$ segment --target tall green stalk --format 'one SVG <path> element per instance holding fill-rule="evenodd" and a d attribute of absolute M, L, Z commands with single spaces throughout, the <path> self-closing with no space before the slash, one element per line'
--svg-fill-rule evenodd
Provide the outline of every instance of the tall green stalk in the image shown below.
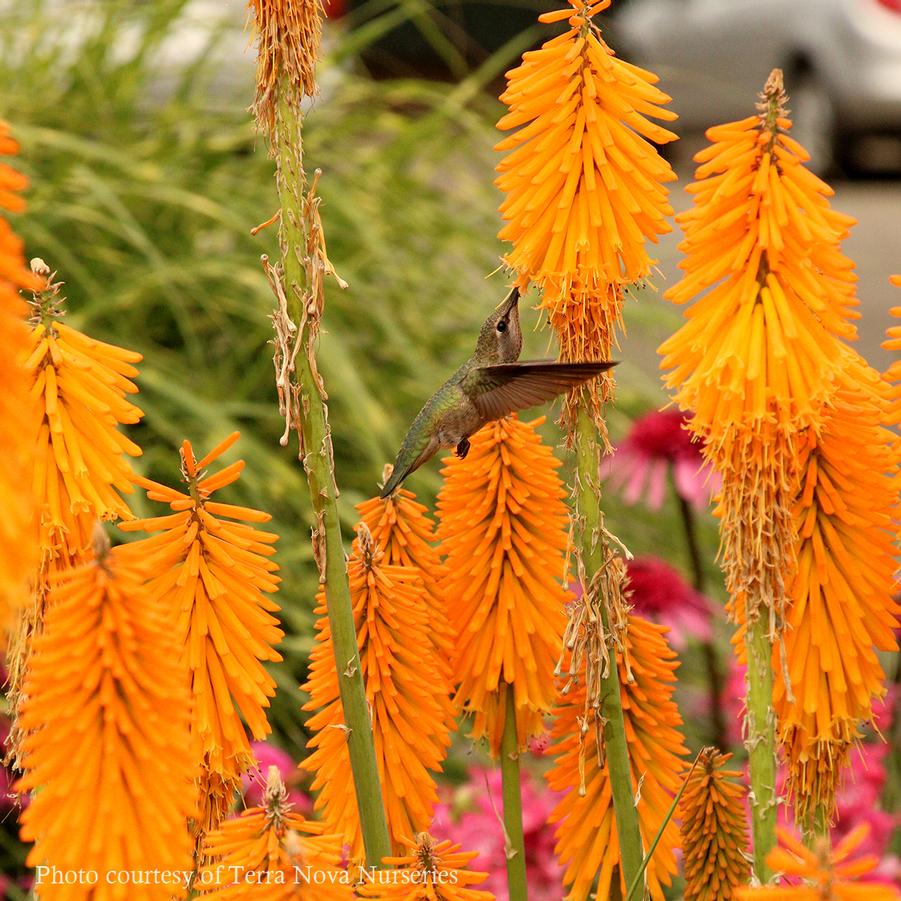
<path fill-rule="evenodd" d="M 752 818 L 753 864 L 754 875 L 763 883 L 767 882 L 772 874 L 764 860 L 775 845 L 775 832 L 777 808 L 776 796 L 775 715 L 772 707 L 773 685 L 772 648 L 765 608 L 751 609 L 749 604 L 745 640 L 748 658 L 747 732 L 746 745 L 748 750 L 751 787 L 749 798 Z"/>
<path fill-rule="evenodd" d="M 519 748 L 513 686 L 508 684 L 505 688 L 505 720 L 501 746 L 501 758 L 503 817 L 507 840 L 506 863 L 509 899 L 513 901 L 527 901 L 527 886 L 522 811 Z"/>
<path fill-rule="evenodd" d="M 347 741 L 367 864 L 381 867 L 383 858 L 392 854 L 377 765 L 371 721 L 360 664 L 345 555 L 338 514 L 332 443 L 321 380 L 315 368 L 315 345 L 319 311 L 309 309 L 317 301 L 308 274 L 308 241 L 311 224 L 305 199 L 307 184 L 302 162 L 302 114 L 293 99 L 297 92 L 281 90 L 273 144 L 280 209 L 279 239 L 282 273 L 269 271 L 270 280 L 277 279 L 276 290 L 282 289 L 289 318 L 299 332 L 299 351 L 294 355 L 293 376 L 288 368 L 289 381 L 296 380 L 299 396 L 295 423 L 289 411 L 289 424 L 299 429 L 302 457 L 316 522 L 313 543 L 325 593 L 340 694 L 347 731 Z"/>
<path fill-rule="evenodd" d="M 619 842 L 622 874 L 627 888 L 639 877 L 643 859 L 643 848 L 632 783 L 618 669 L 613 649 L 610 649 L 610 666 L 601 675 L 600 711 L 604 719 L 603 736 Z M 608 551 L 600 502 L 599 465 L 601 457 L 597 428 L 586 410 L 581 405 L 578 411 L 574 441 L 576 457 L 576 515 L 581 531 L 580 538 L 586 592 L 595 575 L 606 565 Z M 605 604 L 600 603 L 600 614 L 604 636 L 611 635 L 610 616 Z"/>
<path fill-rule="evenodd" d="M 703 641 L 702 645 L 710 695 L 712 737 L 714 745 L 722 750 L 727 750 L 725 722 L 722 702 L 723 686 L 719 660 L 713 638 Z M 678 504 L 692 572 L 692 584 L 696 591 L 703 593 L 705 585 L 704 569 L 698 541 L 696 519 L 690 503 L 678 490 L 671 465 L 670 470 L 671 480 Z"/>

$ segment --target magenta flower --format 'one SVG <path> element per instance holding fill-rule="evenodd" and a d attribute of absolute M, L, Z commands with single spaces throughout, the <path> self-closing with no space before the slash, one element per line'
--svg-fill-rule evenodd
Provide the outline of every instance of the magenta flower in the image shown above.
<path fill-rule="evenodd" d="M 690 636 L 699 642 L 708 642 L 712 640 L 711 618 L 714 608 L 711 601 L 687 583 L 676 569 L 663 560 L 653 556 L 643 556 L 628 561 L 627 569 L 631 594 L 630 601 L 639 614 L 653 621 L 669 627 L 672 644 L 678 651 L 684 649 Z"/>
<path fill-rule="evenodd" d="M 498 901 L 507 901 L 506 861 L 501 813 L 501 775 L 499 770 L 475 767 L 470 770 L 470 782 L 454 791 L 445 802 L 437 805 L 432 830 L 435 835 L 463 844 L 467 850 L 479 852 L 470 867 L 490 874 L 489 878 L 479 888 L 493 893 Z M 547 818 L 560 796 L 524 773 L 521 787 L 526 867 L 530 896 L 543 901 L 559 901 L 563 898 L 562 869 L 555 858 L 553 830 L 547 823 Z"/>
<path fill-rule="evenodd" d="M 622 490 L 623 498 L 628 504 L 634 504 L 643 498 L 649 508 L 659 510 L 665 497 L 667 475 L 672 471 L 676 490 L 681 497 L 697 509 L 705 509 L 710 499 L 720 488 L 719 478 L 703 460 L 699 444 L 692 442 L 689 434 L 684 427 L 686 420 L 681 412 L 673 410 L 650 412 L 633 422 L 631 430 L 617 448 L 608 465 L 608 474 L 614 487 Z"/>

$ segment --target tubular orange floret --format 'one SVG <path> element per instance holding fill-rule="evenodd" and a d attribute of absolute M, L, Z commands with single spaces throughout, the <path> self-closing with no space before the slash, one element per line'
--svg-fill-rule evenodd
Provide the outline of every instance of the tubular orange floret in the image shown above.
<path fill-rule="evenodd" d="M 26 268 L 22 244 L 4 217 L 0 215 L 0 345 L 3 349 L 0 359 L 0 457 L 4 462 L 0 472 L 0 505 L 4 511 L 0 523 L 0 631 L 5 631 L 10 624 L 12 612 L 22 606 L 27 593 L 26 582 L 36 567 L 38 555 L 37 541 L 26 536 L 34 534 L 35 503 L 29 488 L 33 463 L 33 438 L 29 424 L 32 413 L 28 395 L 28 381 L 23 363 L 28 355 L 28 332 L 24 320 L 28 310 L 17 289 L 37 289 L 40 281 Z M 18 213 L 25 208 L 20 193 L 27 187 L 27 179 L 6 163 L 0 160 L 0 209 Z M 7 123 L 0 121 L 0 156 L 17 155 L 19 147 L 9 134 Z"/>
<path fill-rule="evenodd" d="M 384 859 L 385 864 L 398 870 L 396 877 L 389 876 L 358 887 L 358 897 L 388 901 L 494 901 L 494 895 L 489 892 L 471 888 L 487 880 L 488 873 L 471 871 L 468 867 L 478 852 L 463 852 L 460 845 L 446 840 L 440 842 L 424 831 L 414 838 L 404 837 L 403 844 L 409 849 L 407 854 Z"/>
<path fill-rule="evenodd" d="M 284 637 L 275 615 L 280 607 L 266 595 L 278 590 L 277 564 L 271 559 L 278 536 L 258 530 L 251 524 L 267 521 L 267 514 L 252 509 L 209 501 L 216 490 L 236 479 L 244 462 L 233 463 L 211 477 L 198 464 L 190 442 L 185 441 L 181 451 L 183 474 L 190 493 L 183 493 L 136 476 L 150 498 L 168 503 L 173 514 L 120 524 L 124 530 L 161 533 L 124 546 L 121 553 L 146 562 L 152 574 L 148 588 L 175 623 L 179 647 L 189 674 L 194 704 L 193 731 L 196 742 L 197 764 L 202 766 L 201 795 L 204 805 L 197 826 L 198 832 L 215 827 L 228 808 L 242 773 L 254 763 L 242 717 L 254 739 L 263 739 L 270 731 L 265 712 L 276 686 L 262 662 L 283 659 L 272 647 Z M 217 458 L 238 437 L 236 432 L 200 460 L 205 465 Z"/>
<path fill-rule="evenodd" d="M 396 849 L 405 837 L 430 824 L 438 795 L 433 775 L 440 770 L 450 743 L 450 732 L 455 726 L 446 661 L 430 639 L 431 622 L 422 572 L 414 566 L 389 565 L 365 524 L 360 525 L 348 566 L 349 579 L 362 672 L 371 713 L 377 763 L 383 791 L 389 831 Z M 311 658 L 309 679 L 303 687 L 311 696 L 304 710 L 317 711 L 306 724 L 314 734 L 307 745 L 311 752 L 300 766 L 314 775 L 312 789 L 320 791 L 316 803 L 329 829 L 344 836 L 354 858 L 362 858 L 363 844 L 354 792 L 347 790 L 351 780 L 349 752 L 324 590 L 317 595 L 317 639 Z"/>
<path fill-rule="evenodd" d="M 689 776 L 678 810 L 682 842 L 685 883 L 684 896 L 687 901 L 725 901 L 732 898 L 737 887 L 746 883 L 750 874 L 748 855 L 749 841 L 743 799 L 744 791 L 738 781 L 743 775 L 738 771 L 729 771 L 724 768 L 731 755 L 721 753 L 712 747 L 702 751 L 695 769 Z"/>
<path fill-rule="evenodd" d="M 801 486 L 792 512 L 798 537 L 799 568 L 792 589 L 785 640 L 788 672 L 794 699 L 789 698 L 784 679 L 777 679 L 774 700 L 788 771 L 788 785 L 801 821 L 807 823 L 818 806 L 829 816 L 835 811 L 835 796 L 851 747 L 860 735 L 860 726 L 872 718 L 872 703 L 885 695 L 884 673 L 876 652 L 898 650 L 894 634 L 901 609 L 893 599 L 899 475 L 896 436 L 884 426 L 888 417 L 888 385 L 856 352 L 845 349 L 846 365 L 827 420 L 819 436 L 809 433 L 799 452 Z"/>
<path fill-rule="evenodd" d="M 16 788 L 34 792 L 21 817 L 23 839 L 37 842 L 27 858 L 30 867 L 50 863 L 62 870 L 109 872 L 158 870 L 191 871 L 193 855 L 187 818 L 196 815 L 195 763 L 189 741 L 190 700 L 186 677 L 167 610 L 159 606 L 145 584 L 146 568 L 118 548 L 61 576 L 52 576 L 43 633 L 34 637 L 19 722 L 24 733 L 20 755 L 25 774 Z M 82 884 L 53 885 L 52 897 L 58 901 L 78 901 L 89 895 L 95 901 L 123 901 L 134 896 L 132 885 L 109 884 L 103 877 L 93 887 Z M 165 900 L 171 896 L 170 885 L 144 885 L 141 898 Z"/>
<path fill-rule="evenodd" d="M 202 898 L 220 901 L 288 901 L 301 897 L 310 901 L 351 901 L 354 895 L 349 874 L 342 869 L 342 836 L 326 834 L 321 824 L 309 821 L 293 810 L 277 768 L 270 767 L 262 805 L 244 810 L 239 817 L 228 820 L 203 838 L 203 855 L 209 862 L 200 869 L 196 883 Z"/>
<path fill-rule="evenodd" d="M 565 867 L 564 880 L 572 899 L 588 897 L 595 878 L 599 879 L 595 891 L 597 898 L 611 897 L 611 881 L 620 859 L 608 768 L 604 760 L 602 712 L 594 705 L 595 718 L 586 720 L 584 678 L 563 694 L 563 683 L 559 683 L 552 732 L 554 766 L 546 776 L 551 789 L 566 793 L 549 818 L 556 825 L 556 855 Z M 617 653 L 632 779 L 645 848 L 657 834 L 680 783 L 681 758 L 687 751 L 679 731 L 683 722 L 673 698 L 677 661 L 665 638 L 666 628 L 631 615 L 625 635 L 625 653 Z M 660 901 L 677 868 L 673 851 L 679 845 L 677 824 L 670 820 L 648 866 L 647 885 L 653 899 Z"/>
<path fill-rule="evenodd" d="M 444 594 L 444 581 L 446 577 L 446 567 L 436 546 L 435 526 L 425 506 L 417 502 L 414 493 L 405 488 L 400 488 L 387 499 L 373 498 L 356 505 L 363 521 L 370 530 L 374 542 L 384 550 L 386 564 L 413 567 L 419 571 L 425 588 L 424 598 L 428 608 L 430 624 L 430 640 L 441 658 L 447 662 L 447 680 L 450 684 L 450 654 L 454 644 L 447 613 L 448 606 Z M 391 477 L 386 467 L 385 481 Z"/>
<path fill-rule="evenodd" d="M 543 418 L 527 423 L 514 416 L 487 425 L 473 436 L 466 459 L 446 458 L 445 482 L 438 498 L 439 522 L 438 535 L 448 568 L 443 590 L 449 604 L 448 614 L 455 642 L 451 664 L 458 684 L 457 699 L 473 716 L 472 737 L 488 737 L 492 754 L 498 756 L 505 717 L 505 691 L 513 690 L 519 743 L 524 746 L 529 736 L 543 731 L 542 720 L 554 701 L 553 674 L 562 643 L 568 592 L 561 583 L 567 542 L 565 492 L 557 471 L 560 464 L 535 430 Z"/>
<path fill-rule="evenodd" d="M 815 838 L 813 849 L 807 847 L 786 828 L 776 828 L 781 844 L 768 855 L 768 862 L 773 870 L 798 878 L 793 884 L 774 885 L 738 888 L 735 895 L 738 901 L 899 901 L 901 894 L 895 886 L 882 882 L 868 882 L 864 877 L 876 868 L 878 861 L 873 855 L 851 856 L 869 834 L 870 824 L 862 824 L 853 830 L 831 850 L 828 837 Z"/>
<path fill-rule="evenodd" d="M 892 362 L 884 374 L 884 378 L 890 385 L 890 417 L 886 424 L 897 426 L 901 421 L 901 357 Z M 886 339 L 881 345 L 884 349 L 896 352 L 901 351 L 901 325 L 895 325 L 886 328 Z M 901 288 L 901 275 L 893 275 L 888 279 L 893 286 Z M 901 319 L 901 306 L 891 307 L 890 313 L 894 319 Z"/>

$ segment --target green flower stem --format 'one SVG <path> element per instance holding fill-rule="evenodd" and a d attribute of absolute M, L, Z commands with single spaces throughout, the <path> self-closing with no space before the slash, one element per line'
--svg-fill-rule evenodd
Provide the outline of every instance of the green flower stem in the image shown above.
<path fill-rule="evenodd" d="M 703 642 L 702 645 L 710 695 L 711 711 L 711 723 L 713 743 L 722 750 L 727 750 L 726 732 L 722 699 L 723 691 L 720 664 L 713 638 Z M 677 499 L 692 571 L 692 584 L 696 591 L 703 593 L 705 585 L 705 577 L 698 539 L 695 515 L 690 503 L 681 495 L 676 484 L 674 475 L 670 466 L 673 489 Z"/>
<path fill-rule="evenodd" d="M 765 607 L 748 611 L 745 640 L 748 658 L 747 732 L 746 745 L 749 755 L 751 787 L 750 803 L 752 819 L 753 859 L 754 875 L 765 884 L 772 874 L 765 862 L 766 856 L 774 848 L 777 806 L 775 793 L 776 775 L 775 732 L 775 717 L 772 707 L 773 681 L 772 650 Z"/>
<path fill-rule="evenodd" d="M 614 658 L 601 682 L 600 709 L 605 720 L 604 735 L 606 758 L 611 784 L 615 817 L 620 848 L 622 874 L 626 886 L 631 886 L 639 876 L 643 860 L 643 847 L 633 789 L 625 728 L 618 668 Z M 596 427 L 586 410 L 580 406 L 575 430 L 576 476 L 576 510 L 581 529 L 581 548 L 586 586 L 606 562 L 607 548 L 600 499 L 599 469 L 600 455 L 599 438 Z M 611 635 L 609 617 L 605 604 L 600 604 L 604 635 Z"/>
<path fill-rule="evenodd" d="M 507 841 L 506 860 L 509 900 L 514 901 L 527 901 L 527 887 L 522 812 L 519 751 L 513 685 L 506 684 L 505 689 L 505 720 L 501 746 L 501 759 L 503 818 Z"/>
<path fill-rule="evenodd" d="M 279 104 L 274 153 L 277 168 L 276 179 L 281 212 L 279 238 L 288 311 L 293 324 L 303 323 L 299 350 L 295 359 L 295 375 L 300 391 L 300 426 L 304 465 L 315 519 L 314 542 L 327 601 L 328 616 L 337 668 L 340 695 L 347 729 L 347 741 L 367 864 L 378 867 L 391 851 L 374 744 L 371 719 L 360 664 L 344 549 L 339 520 L 331 438 L 326 408 L 308 350 L 313 351 L 312 321 L 302 316 L 307 280 L 304 262 L 307 251 L 303 202 L 306 180 L 302 164 L 302 116 L 297 106 L 283 95 Z"/>

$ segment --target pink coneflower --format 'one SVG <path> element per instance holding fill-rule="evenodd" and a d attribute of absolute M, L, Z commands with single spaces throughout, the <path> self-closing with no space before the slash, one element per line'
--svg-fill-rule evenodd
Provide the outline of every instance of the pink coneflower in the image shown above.
<path fill-rule="evenodd" d="M 480 888 L 492 892 L 498 901 L 508 901 L 503 825 L 500 816 L 502 786 L 500 770 L 474 767 L 470 771 L 470 782 L 456 790 L 437 806 L 432 829 L 437 834 L 456 842 L 465 841 L 468 848 L 478 852 L 472 867 L 489 872 L 489 878 Z M 544 787 L 543 783 L 524 774 L 522 785 L 523 828 L 527 875 L 530 895 L 542 901 L 560 901 L 564 894 L 562 878 L 563 870 L 554 856 L 554 831 L 546 820 L 560 798 L 560 794 Z"/>
<path fill-rule="evenodd" d="M 684 429 L 687 419 L 682 412 L 674 410 L 652 411 L 635 420 L 627 436 L 618 446 L 608 467 L 611 483 L 622 490 L 623 499 L 630 505 L 642 500 L 653 510 L 661 509 L 665 494 L 667 476 L 671 471 L 678 495 L 697 509 L 705 509 L 711 496 L 719 490 L 719 478 L 703 461 L 699 444 L 692 442 L 690 434 Z"/>
<path fill-rule="evenodd" d="M 684 649 L 690 637 L 700 642 L 710 642 L 713 636 L 711 627 L 712 605 L 708 598 L 690 586 L 676 569 L 663 560 L 653 556 L 643 556 L 628 561 L 627 566 L 631 596 L 629 600 L 640 615 L 669 627 L 671 644 L 678 650 Z"/>

